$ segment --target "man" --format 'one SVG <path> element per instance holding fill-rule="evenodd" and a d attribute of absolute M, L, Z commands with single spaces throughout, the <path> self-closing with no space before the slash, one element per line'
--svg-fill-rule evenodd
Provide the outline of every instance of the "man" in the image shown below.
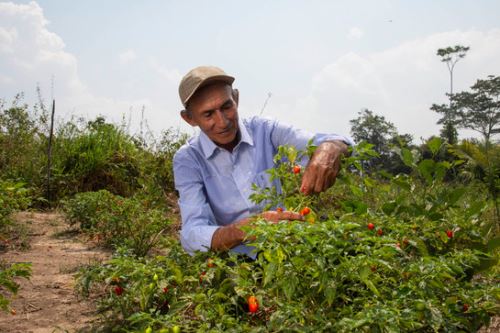
<path fill-rule="evenodd" d="M 278 146 L 286 144 L 293 145 L 300 149 L 304 149 L 311 138 L 318 147 L 304 171 L 300 190 L 307 195 L 321 192 L 332 186 L 339 170 L 342 156 L 347 154 L 350 139 L 338 135 L 312 134 L 291 127 L 272 120 L 255 117 L 243 120 L 238 117 L 239 92 L 232 87 L 234 79 L 219 68 L 210 66 L 200 66 L 187 73 L 182 80 L 179 87 L 179 95 L 184 108 L 180 115 L 189 125 L 200 127 L 200 134 L 190 139 L 174 156 L 174 170 L 175 186 L 179 193 L 179 203 L 182 217 L 181 244 L 187 252 L 214 250 L 219 251 L 231 250 L 253 256 L 252 248 L 245 245 L 245 233 L 239 228 L 243 225 L 248 224 L 252 216 L 259 215 L 271 224 L 283 220 L 300 220 L 304 218 L 300 214 L 293 212 L 262 211 L 262 207 L 253 203 L 249 198 L 252 193 L 251 186 L 253 182 L 262 187 L 271 186 L 266 170 L 273 168 L 273 157 L 277 151 Z"/>

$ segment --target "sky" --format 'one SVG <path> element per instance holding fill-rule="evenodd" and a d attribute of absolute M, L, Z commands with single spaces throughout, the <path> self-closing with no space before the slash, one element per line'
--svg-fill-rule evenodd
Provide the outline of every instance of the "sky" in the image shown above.
<path fill-rule="evenodd" d="M 438 115 L 429 109 L 433 103 L 446 103 L 449 86 L 449 70 L 436 54 L 437 49 L 458 44 L 471 47 L 466 57 L 458 62 L 454 71 L 454 92 L 468 90 L 476 80 L 500 74 L 500 0 L 445 0 L 437 1 L 355 0 L 351 1 L 291 0 L 215 1 L 175 0 L 39 1 L 0 1 L 0 98 L 9 104 L 17 93 L 23 92 L 27 103 L 36 103 L 38 85 L 46 104 L 55 97 L 59 122 L 74 117 L 92 118 L 100 115 L 111 121 L 128 123 L 132 132 L 138 130 L 141 119 L 154 134 L 172 127 L 191 134 L 196 132 L 178 116 L 182 107 L 178 95 L 178 84 L 185 73 L 198 65 L 216 65 L 236 78 L 234 85 L 240 92 L 240 116 L 247 117 L 261 114 L 313 132 L 350 134 L 350 122 L 365 108 L 393 123 L 400 133 L 412 134 L 416 143 L 439 132 Z M 460 131 L 461 137 L 473 136 L 472 132 Z"/>

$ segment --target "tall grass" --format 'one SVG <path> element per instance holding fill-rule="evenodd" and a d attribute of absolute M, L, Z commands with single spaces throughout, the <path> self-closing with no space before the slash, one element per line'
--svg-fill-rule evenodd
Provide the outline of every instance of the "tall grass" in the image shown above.
<path fill-rule="evenodd" d="M 56 203 L 61 199 L 77 193 L 105 189 L 114 194 L 128 197 L 144 191 L 155 196 L 160 200 L 166 193 L 174 192 L 172 164 L 173 153 L 186 141 L 186 135 L 172 129 L 166 129 L 157 140 L 149 131 L 147 140 L 142 136 L 129 134 L 125 126 L 109 123 L 102 116 L 91 120 L 67 121 L 57 125 L 53 142 L 52 178 L 50 188 L 52 200 Z M 0 179 L 19 181 L 23 180 L 33 188 L 35 198 L 42 199 L 37 202 L 43 202 L 47 192 L 47 150 L 48 138 L 47 113 L 43 104 L 30 108 L 22 102 L 22 95 L 18 95 L 10 106 L 0 99 Z"/>

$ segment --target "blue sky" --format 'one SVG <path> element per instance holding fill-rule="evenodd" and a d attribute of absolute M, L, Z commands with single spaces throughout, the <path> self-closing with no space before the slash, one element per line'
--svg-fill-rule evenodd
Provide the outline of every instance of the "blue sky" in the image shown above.
<path fill-rule="evenodd" d="M 272 94 L 264 114 L 313 131 L 349 134 L 349 120 L 356 118 L 358 111 L 366 107 L 394 122 L 400 132 L 413 134 L 416 140 L 438 133 L 437 115 L 428 110 L 431 104 L 445 101 L 449 82 L 446 67 L 435 55 L 437 48 L 456 44 L 471 45 L 471 51 L 456 67 L 456 90 L 463 90 L 488 74 L 500 75 L 500 1 L 249 1 L 193 1 L 0 1 L 0 98 L 10 101 L 16 92 L 24 91 L 28 102 L 34 101 L 37 82 L 46 98 L 51 97 L 51 75 L 55 77 L 55 93 L 60 117 L 106 115 L 110 120 L 119 121 L 123 115 L 136 126 L 140 119 L 140 110 L 145 107 L 145 116 L 151 129 L 157 132 L 172 126 L 191 131 L 178 116 L 181 106 L 177 96 L 177 86 L 183 74 L 193 67 L 202 64 L 217 65 L 236 77 L 235 86 L 241 90 L 240 112 L 244 116 L 258 115 L 268 93 Z"/>

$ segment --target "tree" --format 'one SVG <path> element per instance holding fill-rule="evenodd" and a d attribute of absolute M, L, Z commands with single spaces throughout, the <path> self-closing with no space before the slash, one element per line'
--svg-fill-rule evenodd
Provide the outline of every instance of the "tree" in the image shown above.
<path fill-rule="evenodd" d="M 375 115 L 372 111 L 365 109 L 357 113 L 359 117 L 350 121 L 351 127 L 351 134 L 356 142 L 366 141 L 374 145 L 374 150 L 382 155 L 387 151 L 390 138 L 396 133 L 396 128 L 392 123 L 386 120 L 384 116 Z"/>
<path fill-rule="evenodd" d="M 441 57 L 441 61 L 446 63 L 450 76 L 450 90 L 448 96 L 452 97 L 453 93 L 453 72 L 456 64 L 460 59 L 464 58 L 466 54 L 470 47 L 460 46 L 462 45 L 457 45 L 453 47 L 442 48 L 437 50 L 437 55 Z M 450 107 L 444 115 L 444 117 L 437 123 L 443 124 L 443 127 L 441 131 L 441 136 L 447 140 L 451 145 L 457 142 L 458 135 L 454 125 L 454 114 L 451 108 L 451 98 L 450 100 Z"/>
<path fill-rule="evenodd" d="M 378 170 L 383 169 L 391 173 L 407 172 L 407 169 L 401 161 L 398 155 L 393 152 L 393 147 L 406 147 L 410 145 L 412 140 L 412 136 L 408 134 L 399 134 L 394 124 L 386 120 L 384 116 L 380 116 L 367 109 L 358 112 L 358 118 L 354 119 L 350 121 L 351 127 L 351 134 L 356 142 L 365 141 L 374 145 L 373 149 L 379 154 L 379 157 L 372 159 L 367 167 L 372 170 Z"/>
<path fill-rule="evenodd" d="M 484 80 L 478 79 L 475 84 L 471 87 L 471 91 L 460 92 L 451 96 L 452 108 L 456 115 L 456 125 L 460 128 L 470 129 L 481 133 L 484 139 L 484 143 L 475 145 L 464 143 L 457 148 L 470 164 L 474 165 L 476 170 L 481 170 L 481 174 L 477 178 L 481 179 L 487 186 L 490 195 L 495 204 L 497 217 L 500 216 L 500 210 L 498 204 L 498 198 L 500 191 L 500 184 L 499 180 L 500 168 L 498 156 L 499 148 L 498 144 L 491 145 L 491 139 L 493 135 L 500 133 L 500 76 L 490 76 Z M 446 109 L 446 106 L 442 105 L 438 107 L 439 110 Z"/>
<path fill-rule="evenodd" d="M 451 97 L 452 105 L 456 112 L 458 118 L 456 122 L 459 127 L 473 130 L 482 134 L 486 144 L 490 143 L 491 136 L 500 132 L 500 76 L 489 75 L 487 79 L 483 80 L 479 79 L 471 88 L 471 92 L 461 92 Z"/>

